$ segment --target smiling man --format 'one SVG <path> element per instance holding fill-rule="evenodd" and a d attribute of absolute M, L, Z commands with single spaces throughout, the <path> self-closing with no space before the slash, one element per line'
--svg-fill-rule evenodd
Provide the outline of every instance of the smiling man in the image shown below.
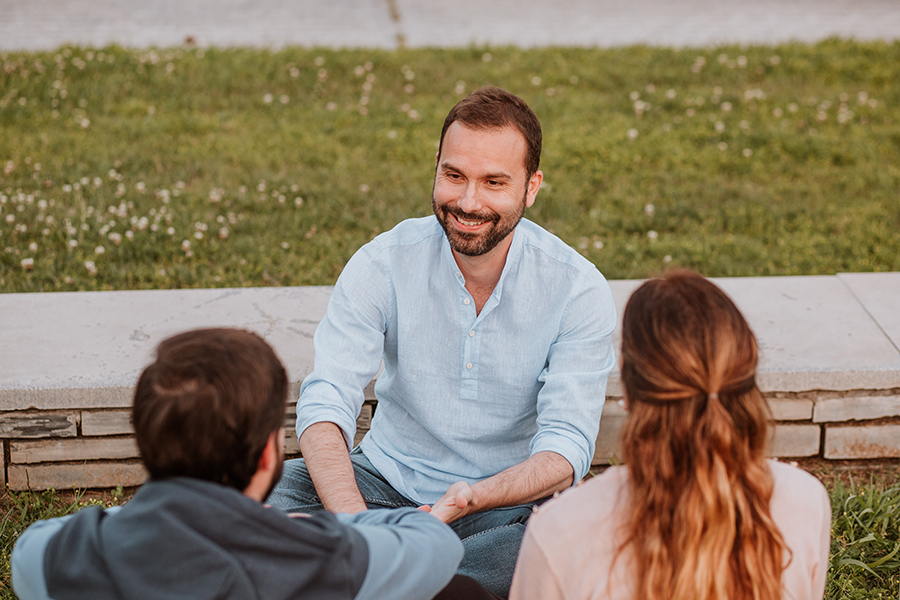
<path fill-rule="evenodd" d="M 506 597 L 525 525 L 535 503 L 575 483 L 587 473 L 593 453 L 608 376 L 615 363 L 612 341 L 616 313 L 609 287 L 595 267 L 559 239 L 522 216 L 535 201 L 543 179 L 540 169 L 541 127 L 533 111 L 518 97 L 494 86 L 475 91 L 452 108 L 444 123 L 436 164 L 432 201 L 434 216 L 407 220 L 362 247 L 351 259 L 337 282 L 325 316 L 315 334 L 315 368 L 302 384 L 297 410 L 297 433 L 304 458 L 285 463 L 285 474 L 268 501 L 285 511 L 357 512 L 384 506 L 418 506 L 450 524 L 462 540 L 465 553 L 459 572 L 475 578 L 493 593 Z M 353 449 L 356 418 L 364 400 L 363 389 L 384 365 L 374 389 L 378 404 L 369 434 Z"/>

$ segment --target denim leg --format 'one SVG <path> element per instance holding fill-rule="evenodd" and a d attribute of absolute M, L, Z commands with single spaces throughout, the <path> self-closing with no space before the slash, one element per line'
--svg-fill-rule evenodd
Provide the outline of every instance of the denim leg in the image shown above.
<path fill-rule="evenodd" d="M 519 550 L 527 521 L 533 511 L 533 503 L 523 505 L 499 508 L 466 516 L 452 523 L 451 526 L 461 538 L 464 548 L 464 556 L 457 573 L 474 578 L 491 592 L 504 598 L 508 596 Z"/>
<path fill-rule="evenodd" d="M 313 513 L 323 510 L 323 505 L 317 494 L 303 459 L 285 460 L 282 477 L 267 499 L 268 504 L 286 513 L 295 512 Z M 399 494 L 386 482 L 359 449 L 354 451 L 350 455 L 359 489 L 369 508 L 392 508 L 404 506 L 418 506 L 416 503 Z"/>

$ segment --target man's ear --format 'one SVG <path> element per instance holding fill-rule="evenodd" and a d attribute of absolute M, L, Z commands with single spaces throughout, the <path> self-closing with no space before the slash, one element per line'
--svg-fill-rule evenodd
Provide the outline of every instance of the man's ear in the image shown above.
<path fill-rule="evenodd" d="M 538 170 L 529 178 L 526 194 L 526 206 L 528 207 L 532 206 L 535 200 L 542 183 L 543 177 L 542 171 Z"/>
<path fill-rule="evenodd" d="M 284 436 L 284 429 L 280 428 L 269 436 L 257 464 L 257 468 L 249 484 L 243 491 L 244 495 L 261 503 L 267 494 L 278 467 L 278 463 L 282 460 L 280 449 Z"/>
<path fill-rule="evenodd" d="M 279 458 L 279 454 L 277 446 L 283 437 L 283 429 L 279 429 L 277 432 L 273 432 L 269 437 L 258 462 L 257 467 L 257 472 L 261 471 L 266 472 L 274 471 Z"/>

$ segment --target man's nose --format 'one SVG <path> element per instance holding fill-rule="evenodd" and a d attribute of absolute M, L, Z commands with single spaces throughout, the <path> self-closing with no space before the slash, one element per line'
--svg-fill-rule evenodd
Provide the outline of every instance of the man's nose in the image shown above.
<path fill-rule="evenodd" d="M 458 203 L 458 207 L 463 211 L 469 213 L 476 213 L 480 211 L 482 207 L 480 195 L 477 184 L 474 182 L 468 182 Z"/>

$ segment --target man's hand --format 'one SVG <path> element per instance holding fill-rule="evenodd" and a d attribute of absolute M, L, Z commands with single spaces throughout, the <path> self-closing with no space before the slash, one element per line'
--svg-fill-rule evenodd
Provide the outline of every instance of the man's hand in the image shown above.
<path fill-rule="evenodd" d="M 451 485 L 446 494 L 434 504 L 430 506 L 426 505 L 419 507 L 422 510 L 430 513 L 442 521 L 448 524 L 465 515 L 477 511 L 475 504 L 475 494 L 473 489 L 468 483 L 462 482 L 458 482 Z"/>

